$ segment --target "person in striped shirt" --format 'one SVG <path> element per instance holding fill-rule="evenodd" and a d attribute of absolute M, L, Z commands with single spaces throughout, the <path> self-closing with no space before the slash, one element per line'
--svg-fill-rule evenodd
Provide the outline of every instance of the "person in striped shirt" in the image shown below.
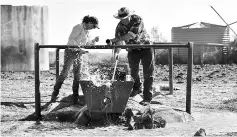
<path fill-rule="evenodd" d="M 143 101 L 139 103 L 144 105 L 148 105 L 150 102 L 152 98 L 152 93 L 151 93 L 153 81 L 154 64 L 153 59 L 154 61 L 154 49 L 152 48 L 128 48 L 128 60 L 132 78 L 134 79 L 134 84 L 133 89 L 130 95 L 132 97 L 142 92 L 141 89 L 141 83 L 139 75 L 139 65 L 141 60 L 143 67 L 144 84 L 143 82 Z M 123 7 L 118 10 L 118 11 L 119 12 L 114 15 L 115 18 L 120 20 L 116 28 L 115 34 L 115 38 L 110 40 L 115 43 L 119 41 L 125 41 L 126 44 L 151 44 L 149 38 L 149 37 L 145 29 L 143 19 L 138 15 L 134 14 L 134 12 L 129 10 L 127 7 Z"/>

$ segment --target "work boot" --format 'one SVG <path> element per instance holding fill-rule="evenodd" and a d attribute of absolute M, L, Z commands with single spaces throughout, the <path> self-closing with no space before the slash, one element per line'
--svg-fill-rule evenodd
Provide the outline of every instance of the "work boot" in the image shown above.
<path fill-rule="evenodd" d="M 73 99 L 73 104 L 80 104 L 79 99 L 78 101 L 79 97 L 78 91 L 79 89 L 79 81 L 75 80 L 74 79 L 72 88 L 73 92 L 73 97 L 72 95 Z"/>
<path fill-rule="evenodd" d="M 74 105 L 79 103 L 79 99 L 78 101 L 79 97 L 78 95 L 72 95 L 73 99 L 74 100 L 72 100 Z"/>
<path fill-rule="evenodd" d="M 138 94 L 142 93 L 141 88 L 140 90 L 141 83 L 139 82 L 140 83 L 136 82 L 138 83 L 134 83 L 132 92 L 130 93 L 130 97 L 133 97 L 137 95 Z"/>
<path fill-rule="evenodd" d="M 143 92 L 139 89 L 133 89 L 131 93 L 130 92 L 130 97 L 133 97 L 137 95 L 138 94 L 142 93 Z"/>
<path fill-rule="evenodd" d="M 51 102 L 56 102 L 57 98 L 58 97 L 52 94 L 51 97 L 50 103 Z"/>
<path fill-rule="evenodd" d="M 51 98 L 50 102 L 56 102 L 56 101 L 58 97 L 57 97 L 59 93 L 59 90 L 56 90 L 54 86 L 54 90 L 51 96 Z"/>
<path fill-rule="evenodd" d="M 144 100 L 146 99 L 142 100 L 139 104 L 145 106 L 149 105 L 151 102 L 151 100 Z"/>
<path fill-rule="evenodd" d="M 54 90 L 51 96 L 51 98 L 50 102 L 56 102 L 56 101 L 58 97 L 57 97 L 59 93 L 59 89 L 60 89 L 63 83 L 63 77 L 61 76 L 60 75 L 56 82 L 54 86 Z"/>
<path fill-rule="evenodd" d="M 153 82 L 153 77 L 148 77 L 150 78 L 146 78 L 144 81 L 143 86 L 144 87 L 143 92 L 143 98 L 144 100 L 148 100 L 148 101 L 152 99 L 152 92 L 151 94 Z"/>
<path fill-rule="evenodd" d="M 72 101 L 73 105 L 77 105 L 82 106 L 85 104 L 83 101 L 79 100 L 79 95 L 72 95 L 73 99 L 73 101 L 72 99 L 73 103 Z"/>

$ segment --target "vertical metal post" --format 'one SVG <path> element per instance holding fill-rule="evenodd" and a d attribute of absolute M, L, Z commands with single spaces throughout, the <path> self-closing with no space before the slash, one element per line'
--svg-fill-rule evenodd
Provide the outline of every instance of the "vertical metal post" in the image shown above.
<path fill-rule="evenodd" d="M 186 94 L 186 112 L 190 114 L 191 114 L 191 98 L 192 82 L 192 75 L 193 59 L 193 42 L 189 42 L 188 45 L 188 61 L 187 76 L 187 86 L 186 91 L 187 89 Z"/>
<path fill-rule="evenodd" d="M 204 56 L 204 45 L 201 45 L 201 51 L 200 55 L 201 53 L 200 58 L 200 65 L 203 66 Z"/>
<path fill-rule="evenodd" d="M 40 97 L 40 82 L 39 78 L 40 74 L 39 65 L 40 67 L 39 60 L 39 52 L 40 48 L 39 47 L 39 43 L 35 43 L 35 47 L 34 45 L 35 51 L 35 63 L 34 61 L 35 67 L 35 110 L 36 118 L 36 122 L 39 122 L 41 119 L 41 112 Z"/>
<path fill-rule="evenodd" d="M 170 93 L 168 94 L 173 94 L 173 53 L 172 48 L 169 48 L 169 89 Z"/>
<path fill-rule="evenodd" d="M 59 73 L 59 50 L 61 49 L 57 48 L 56 51 L 56 81 L 58 79 Z"/>

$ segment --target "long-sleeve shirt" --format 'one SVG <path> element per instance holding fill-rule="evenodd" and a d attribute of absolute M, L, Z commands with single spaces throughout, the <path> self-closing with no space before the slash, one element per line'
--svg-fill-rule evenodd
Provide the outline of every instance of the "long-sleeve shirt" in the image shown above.
<path fill-rule="evenodd" d="M 94 44 L 90 38 L 89 31 L 84 28 L 84 24 L 82 23 L 80 24 L 79 24 L 73 27 L 73 29 L 68 39 L 68 41 L 67 45 L 74 45 L 83 46 L 81 45 L 85 46 L 94 45 Z"/>

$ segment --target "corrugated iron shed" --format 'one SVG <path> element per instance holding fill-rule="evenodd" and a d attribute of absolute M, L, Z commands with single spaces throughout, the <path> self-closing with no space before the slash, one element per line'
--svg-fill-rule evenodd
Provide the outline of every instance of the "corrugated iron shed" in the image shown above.
<path fill-rule="evenodd" d="M 194 50 L 193 55 L 194 53 L 194 58 L 202 58 L 203 54 L 204 47 L 202 45 L 209 43 L 216 43 L 228 45 L 229 43 L 230 38 L 229 35 L 229 28 L 226 26 L 219 25 L 202 22 L 197 22 L 191 24 L 178 27 L 173 27 L 172 30 L 171 35 L 172 42 L 194 42 Z M 183 58 L 187 58 L 187 49 L 181 48 L 176 48 L 175 50 L 174 48 L 174 53 L 179 54 L 177 55 Z"/>

